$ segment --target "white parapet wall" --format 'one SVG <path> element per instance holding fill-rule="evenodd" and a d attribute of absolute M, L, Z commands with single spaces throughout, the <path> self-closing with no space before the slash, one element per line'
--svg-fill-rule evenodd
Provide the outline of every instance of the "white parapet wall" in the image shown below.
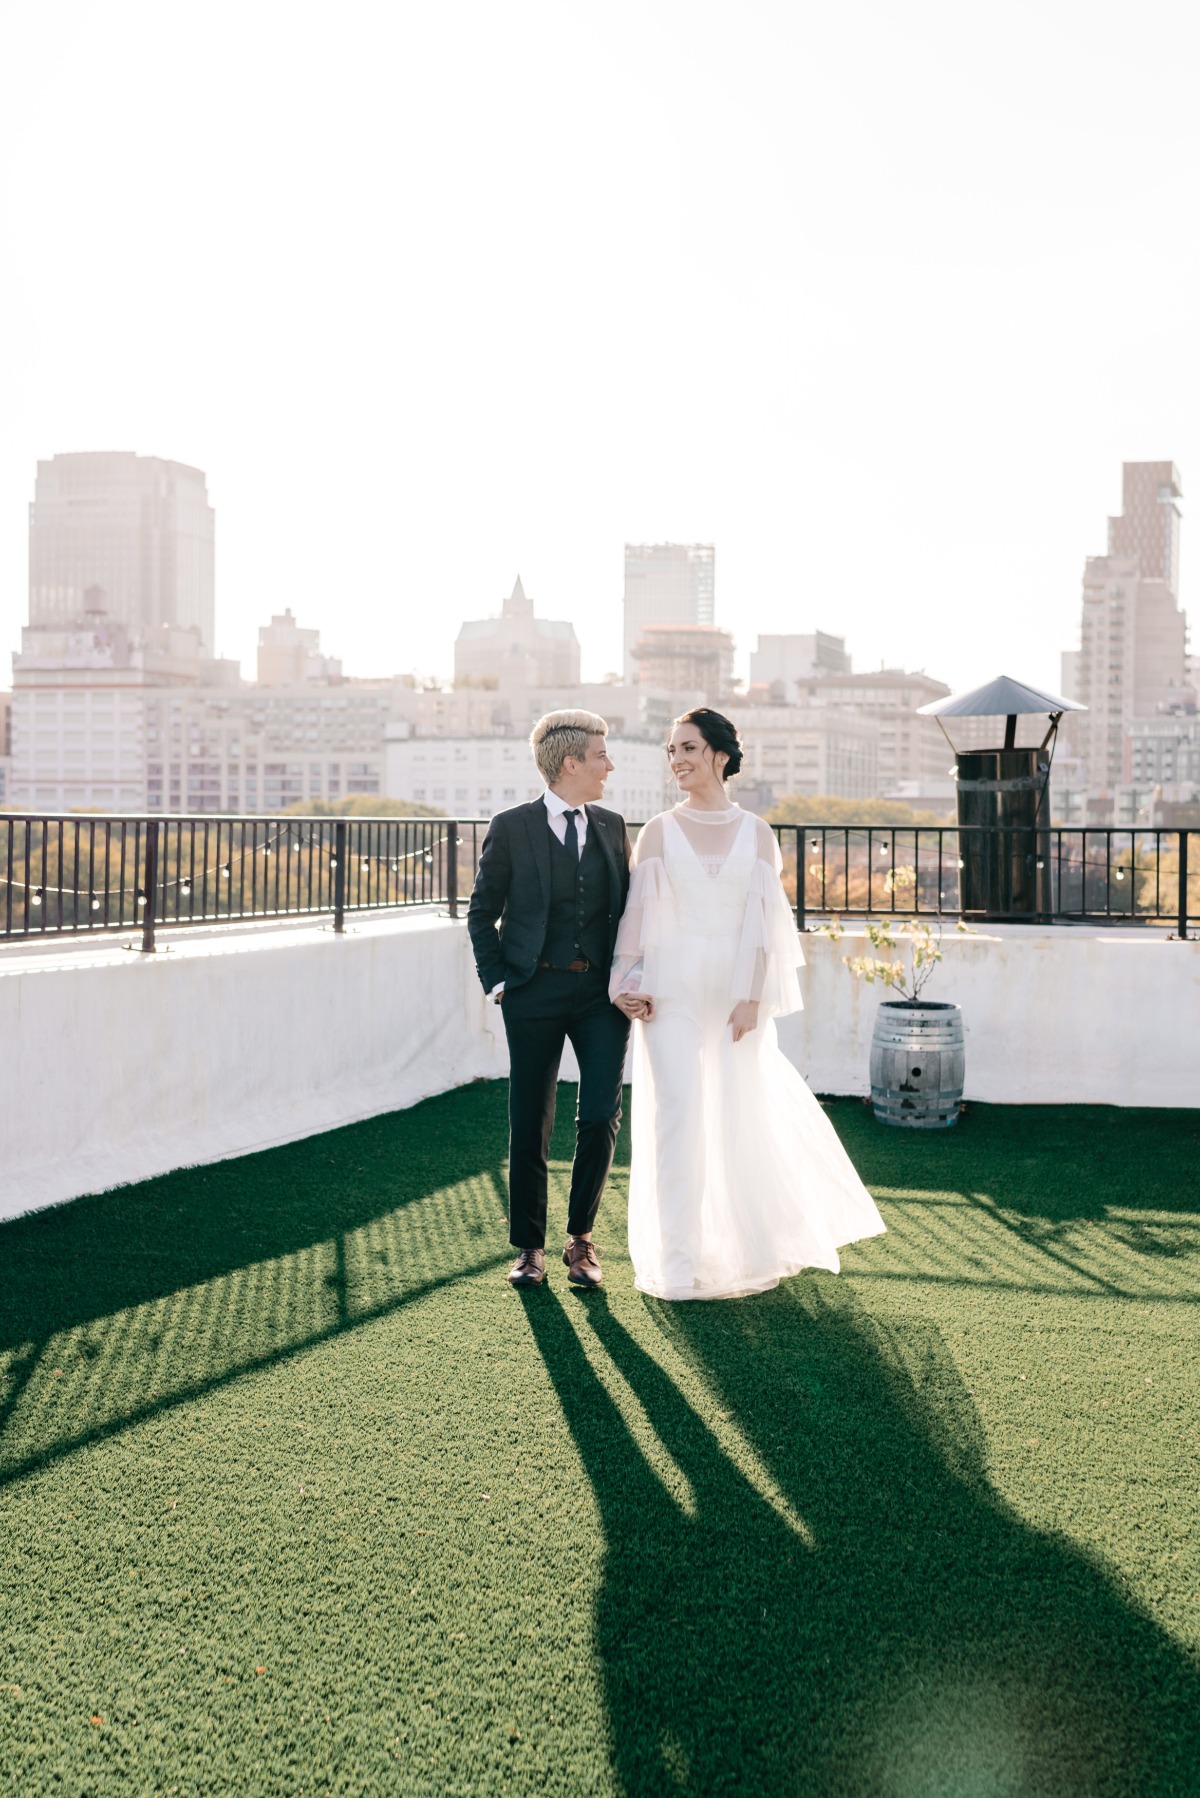
<path fill-rule="evenodd" d="M 942 938 L 943 957 L 926 990 L 926 998 L 956 1003 L 964 1014 L 965 1099 L 1004 1104 L 1095 1104 L 1173 1108 L 1200 1106 L 1200 942 L 1172 940 L 1160 931 L 1062 926 L 1043 929 L 1013 925 L 961 936 L 951 925 Z M 870 1041 L 879 1002 L 901 996 L 852 978 L 842 957 L 871 951 L 862 931 L 848 931 L 838 943 L 816 933 L 805 935 L 804 1013 L 779 1021 L 780 1042 L 815 1092 L 831 1094 L 867 1094 Z"/>
<path fill-rule="evenodd" d="M 0 951 L 0 1085 L 5 1109 L 0 1154 L 0 1218 L 186 1166 L 248 1153 L 399 1108 L 473 1079 L 503 1077 L 508 1067 L 497 1008 L 488 1012 L 470 962 L 465 926 L 422 912 L 407 918 L 356 919 L 343 937 L 311 924 L 209 935 L 163 934 L 158 953 L 146 956 L 117 946 L 78 945 L 40 954 L 25 948 Z"/>
<path fill-rule="evenodd" d="M 190 1165 L 244 1154 L 403 1107 L 472 1079 L 504 1077 L 508 1069 L 502 1019 L 478 989 L 464 925 L 424 913 L 404 918 L 356 919 L 341 938 L 314 924 L 192 936 L 179 931 L 151 957 L 109 943 L 0 949 L 0 1218 Z M 958 1002 L 965 1018 L 966 1098 L 997 1103 L 1072 1103 L 1200 1107 L 1200 945 L 1146 932 L 1063 928 L 960 937 L 950 930 L 928 997 Z M 815 1092 L 865 1094 L 871 1030 L 882 990 L 853 981 L 841 959 L 862 946 L 849 932 L 842 942 L 806 935 L 805 1012 L 779 1023 L 780 1042 Z M 562 1076 L 575 1077 L 569 1052 Z"/>

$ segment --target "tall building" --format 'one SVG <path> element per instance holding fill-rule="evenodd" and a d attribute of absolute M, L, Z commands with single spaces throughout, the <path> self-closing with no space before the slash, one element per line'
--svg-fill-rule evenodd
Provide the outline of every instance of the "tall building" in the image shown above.
<path fill-rule="evenodd" d="M 1085 713 L 1071 715 L 1064 723 L 1064 747 L 1083 764 L 1088 789 L 1095 795 L 1111 795 L 1130 775 L 1130 736 L 1135 719 L 1150 719 L 1174 705 L 1187 677 L 1186 617 L 1178 603 L 1180 517 L 1177 503 L 1181 492 L 1178 472 L 1171 462 L 1123 464 L 1123 514 L 1108 520 L 1108 554 L 1086 559 L 1083 581 L 1079 651 L 1068 653 L 1072 686 L 1068 694 L 1088 707 Z"/>
<path fill-rule="evenodd" d="M 171 460 L 116 451 L 61 454 L 39 464 L 29 523 L 29 624 L 62 624 L 82 614 L 84 593 L 95 585 L 104 590 L 111 620 L 138 635 L 167 627 L 197 628 L 202 645 L 211 655 L 214 644 L 214 519 L 202 471 Z"/>
<path fill-rule="evenodd" d="M 731 696 L 733 681 L 734 642 L 730 633 L 710 624 L 647 623 L 643 627 L 633 651 L 638 684 L 675 694 L 701 692 L 709 705 L 720 706 Z"/>
<path fill-rule="evenodd" d="M 455 645 L 454 677 L 456 685 L 517 686 L 575 685 L 580 679 L 580 647 L 572 623 L 538 618 L 518 576 L 511 594 L 504 600 L 499 616 L 462 623 Z"/>
<path fill-rule="evenodd" d="M 8 805 L 11 788 L 11 747 L 12 695 L 10 691 L 0 692 L 0 806 Z"/>
<path fill-rule="evenodd" d="M 759 635 L 757 645 L 750 658 L 750 687 L 755 688 L 783 688 L 782 699 L 786 704 L 794 699 L 794 688 L 797 681 L 832 674 L 848 674 L 852 672 L 851 659 L 846 650 L 845 639 L 820 631 L 804 634 Z"/>
<path fill-rule="evenodd" d="M 1125 778 L 1129 737 L 1134 719 L 1154 717 L 1184 680 L 1186 659 L 1186 619 L 1164 581 L 1140 579 L 1137 558 L 1088 557 L 1083 582 L 1080 649 L 1076 666 L 1074 694 L 1089 710 L 1069 717 L 1068 743 L 1085 763 L 1089 790 L 1109 794 Z"/>
<path fill-rule="evenodd" d="M 715 618 L 715 547 L 710 544 L 679 544 L 625 545 L 623 654 L 625 680 L 638 679 L 636 648 L 645 626 L 661 624 L 712 625 Z"/>
<path fill-rule="evenodd" d="M 1122 514 L 1108 519 L 1108 556 L 1136 558 L 1142 579 L 1161 581 L 1172 595 L 1179 597 L 1180 510 L 1176 502 L 1182 497 L 1178 470 L 1172 462 L 1123 463 L 1122 474 Z"/>
<path fill-rule="evenodd" d="M 765 809 L 790 796 L 834 796 L 852 799 L 872 799 L 880 794 L 879 767 L 880 725 L 876 719 L 832 706 L 803 706 L 767 703 L 733 705 L 725 708 L 741 737 L 743 751 L 742 788 L 756 791 L 755 809 Z"/>
<path fill-rule="evenodd" d="M 877 794 L 885 797 L 905 793 L 929 794 L 938 792 L 948 779 L 949 749 L 934 718 L 917 716 L 917 707 L 950 693 L 949 687 L 924 673 L 890 669 L 880 671 L 831 675 L 795 683 L 799 704 L 817 708 L 827 706 L 878 722 Z"/>
<path fill-rule="evenodd" d="M 312 681 L 334 681 L 342 678 L 341 660 L 321 654 L 319 633 L 316 629 L 300 628 L 289 607 L 283 613 L 272 615 L 269 624 L 260 628 L 257 650 L 257 681 L 260 686 L 279 686 Z"/>

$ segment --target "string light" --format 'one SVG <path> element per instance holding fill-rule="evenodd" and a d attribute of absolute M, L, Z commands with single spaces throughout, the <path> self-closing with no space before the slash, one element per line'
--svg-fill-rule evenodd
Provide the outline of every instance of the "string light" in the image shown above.
<path fill-rule="evenodd" d="M 90 908 L 93 912 L 100 909 L 101 902 L 98 896 L 93 892 L 90 897 Z"/>
<path fill-rule="evenodd" d="M 181 895 L 190 895 L 192 891 L 192 882 L 190 878 L 185 878 L 179 882 Z"/>
<path fill-rule="evenodd" d="M 36 907 L 40 907 L 43 899 L 43 888 L 39 886 L 34 891 L 31 897 L 31 904 Z"/>
<path fill-rule="evenodd" d="M 231 867 L 229 863 L 221 865 L 220 872 L 220 877 L 224 880 L 230 880 L 231 876 Z"/>

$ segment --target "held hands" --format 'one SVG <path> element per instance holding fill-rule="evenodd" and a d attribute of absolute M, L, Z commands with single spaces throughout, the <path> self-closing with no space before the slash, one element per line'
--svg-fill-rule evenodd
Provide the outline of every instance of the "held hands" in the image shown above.
<path fill-rule="evenodd" d="M 732 1040 L 736 1044 L 747 1034 L 757 1028 L 759 1007 L 757 1001 L 743 1001 L 735 1005 L 728 1021 L 732 1031 Z"/>
<path fill-rule="evenodd" d="M 638 1019 L 648 1021 L 654 1017 L 654 1001 L 650 996 L 639 993 L 624 993 L 616 996 L 612 1003 L 630 1020 Z"/>

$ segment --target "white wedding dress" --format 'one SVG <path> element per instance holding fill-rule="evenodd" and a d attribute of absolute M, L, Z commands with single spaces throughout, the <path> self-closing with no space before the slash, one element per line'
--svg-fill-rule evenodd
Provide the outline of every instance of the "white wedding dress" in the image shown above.
<path fill-rule="evenodd" d="M 619 929 L 609 993 L 645 992 L 656 1002 L 653 1020 L 636 1024 L 628 1239 L 638 1289 L 668 1300 L 729 1298 L 766 1290 L 805 1267 L 839 1270 L 838 1246 L 885 1231 L 883 1220 L 819 1104 L 779 1047 L 773 1018 L 802 1008 L 796 969 L 804 964 L 800 941 L 781 881 L 779 847 L 767 824 L 736 806 L 709 813 L 681 805 L 649 821 L 638 838 L 629 898 Z M 758 1027 L 734 1044 L 728 1018 L 736 1002 L 753 998 L 759 1000 Z"/>

